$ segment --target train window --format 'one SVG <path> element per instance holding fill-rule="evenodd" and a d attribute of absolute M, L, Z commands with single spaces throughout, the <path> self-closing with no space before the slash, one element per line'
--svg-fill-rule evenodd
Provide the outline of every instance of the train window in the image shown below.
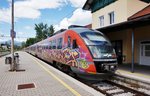
<path fill-rule="evenodd" d="M 52 43 L 52 49 L 56 49 L 56 40 L 53 40 Z"/>
<path fill-rule="evenodd" d="M 68 36 L 68 47 L 71 47 L 71 38 L 72 37 Z"/>
<path fill-rule="evenodd" d="M 47 44 L 46 49 L 49 49 L 49 46 Z"/>
<path fill-rule="evenodd" d="M 72 47 L 73 49 L 78 48 L 77 42 L 78 41 L 74 40 L 73 41 Z"/>
<path fill-rule="evenodd" d="M 62 38 L 59 38 L 58 41 L 57 45 L 57 49 L 61 49 L 62 47 Z"/>
<path fill-rule="evenodd" d="M 52 47 L 52 41 L 50 41 L 49 45 L 49 49 L 53 48 Z"/>

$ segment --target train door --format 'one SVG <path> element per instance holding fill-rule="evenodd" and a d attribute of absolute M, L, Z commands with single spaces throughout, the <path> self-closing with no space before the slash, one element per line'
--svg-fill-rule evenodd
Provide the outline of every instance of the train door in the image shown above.
<path fill-rule="evenodd" d="M 150 60 L 150 41 L 144 41 L 140 43 L 140 65 L 146 65 L 150 66 L 150 62 L 149 64 Z"/>
<path fill-rule="evenodd" d="M 115 40 L 117 41 L 112 41 L 112 45 L 115 50 L 117 57 L 118 64 L 122 64 L 123 62 L 123 57 L 122 59 L 123 54 L 122 56 L 123 52 L 122 47 L 123 43 L 122 45 L 122 40 Z"/>
<path fill-rule="evenodd" d="M 69 47 L 70 49 L 71 45 L 71 38 L 72 37 L 68 36 L 68 40 L 67 44 L 68 42 L 67 47 Z"/>

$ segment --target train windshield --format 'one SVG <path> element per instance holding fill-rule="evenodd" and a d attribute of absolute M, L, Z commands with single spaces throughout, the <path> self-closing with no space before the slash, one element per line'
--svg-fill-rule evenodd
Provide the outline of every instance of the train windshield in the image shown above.
<path fill-rule="evenodd" d="M 84 32 L 80 33 L 81 37 L 82 37 L 86 44 L 89 48 L 94 58 L 111 58 L 113 57 L 115 53 L 113 48 L 109 40 L 102 34 L 94 31 L 89 31 L 91 32 Z"/>
<path fill-rule="evenodd" d="M 107 45 L 105 44 L 110 45 L 110 43 L 108 39 L 103 35 L 100 33 L 94 31 L 90 31 L 88 32 L 84 32 L 80 33 L 81 36 L 84 40 L 87 46 L 88 45 Z"/>

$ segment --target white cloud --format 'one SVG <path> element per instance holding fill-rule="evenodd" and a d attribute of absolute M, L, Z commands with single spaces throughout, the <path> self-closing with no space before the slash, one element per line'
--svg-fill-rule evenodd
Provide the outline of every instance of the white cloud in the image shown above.
<path fill-rule="evenodd" d="M 33 29 L 32 26 L 25 26 L 24 28 L 28 30 Z"/>
<path fill-rule="evenodd" d="M 18 32 L 19 35 L 23 35 L 25 33 L 23 32 Z"/>
<path fill-rule="evenodd" d="M 11 17 L 11 13 L 9 9 L 3 8 L 4 9 L 0 9 L 0 16 L 1 14 L 0 18 L 1 16 L 0 21 L 10 23 Z"/>
<path fill-rule="evenodd" d="M 16 8 L 15 13 L 15 17 L 18 18 L 25 18 L 34 19 L 39 18 L 41 14 L 40 11 L 37 10 L 32 8 L 24 7 L 23 6 L 21 7 Z"/>
<path fill-rule="evenodd" d="M 80 8 L 76 9 L 73 13 L 73 15 L 69 18 L 64 18 L 58 25 L 54 25 L 56 31 L 63 28 L 66 28 L 70 25 L 79 25 L 84 26 L 91 23 L 92 21 L 92 17 L 91 12 L 82 10 L 83 9 Z"/>
<path fill-rule="evenodd" d="M 63 6 L 69 4 L 71 4 L 73 7 L 80 8 L 82 7 L 86 0 L 16 0 L 14 4 L 15 10 L 15 20 L 19 19 L 20 18 L 36 19 L 40 17 L 41 15 L 41 9 L 51 9 L 58 8 L 58 9 Z M 10 23 L 11 19 L 11 0 L 6 0 L 8 1 L 10 6 L 9 8 L 1 9 L 0 8 L 0 12 L 1 16 L 0 21 Z"/>
<path fill-rule="evenodd" d="M 19 38 L 15 38 L 15 41 L 22 42 L 24 42 L 28 39 L 26 38 L 21 38 L 17 37 Z"/>
<path fill-rule="evenodd" d="M 87 0 L 67 0 L 73 5 L 71 6 L 79 8 L 83 7 L 83 6 L 86 1 Z"/>
<path fill-rule="evenodd" d="M 66 0 L 16 0 L 15 4 L 14 2 L 15 16 L 14 14 L 15 18 L 16 19 L 21 18 L 25 18 L 34 19 L 39 18 L 41 14 L 40 10 L 43 9 L 51 9 L 58 8 L 64 5 L 65 3 L 66 5 Z M 11 19 L 11 0 L 6 0 L 8 1 L 10 6 L 9 8 L 1 9 L 0 8 L 0 12 L 1 16 L 0 21 L 10 23 Z"/>

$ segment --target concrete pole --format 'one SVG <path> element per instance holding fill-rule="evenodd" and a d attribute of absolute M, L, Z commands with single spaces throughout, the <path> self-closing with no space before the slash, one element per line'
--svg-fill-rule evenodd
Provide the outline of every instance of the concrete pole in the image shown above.
<path fill-rule="evenodd" d="M 134 73 L 134 29 L 132 29 L 132 67 L 131 72 Z"/>
<path fill-rule="evenodd" d="M 15 71 L 15 67 L 14 56 L 14 0 L 12 0 L 12 12 L 11 16 L 12 18 L 12 22 L 10 23 L 12 23 L 11 36 L 11 48 L 12 60 L 12 64 L 9 65 L 11 65 L 11 69 L 9 70 L 14 71 Z"/>

